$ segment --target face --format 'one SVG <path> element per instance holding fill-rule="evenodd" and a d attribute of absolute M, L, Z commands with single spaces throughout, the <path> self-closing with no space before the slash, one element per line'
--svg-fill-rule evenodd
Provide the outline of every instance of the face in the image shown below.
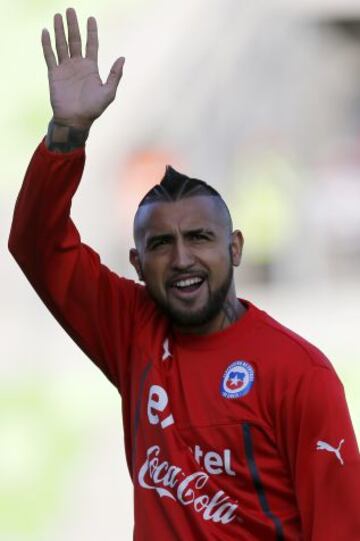
<path fill-rule="evenodd" d="M 176 202 L 161 202 L 148 204 L 141 208 L 135 222 L 135 236 L 137 248 L 130 251 L 130 260 L 137 271 L 140 279 L 144 280 L 150 294 L 159 307 L 163 310 L 176 326 L 183 328 L 196 328 L 208 323 L 218 316 L 230 291 L 235 295 L 233 283 L 233 266 L 239 266 L 242 247 L 242 237 L 239 231 L 231 232 L 228 217 L 222 206 L 213 197 L 197 196 L 183 199 Z"/>

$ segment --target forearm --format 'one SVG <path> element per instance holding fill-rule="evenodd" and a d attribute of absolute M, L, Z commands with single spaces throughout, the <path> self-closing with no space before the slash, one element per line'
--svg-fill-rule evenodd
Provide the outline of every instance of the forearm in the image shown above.
<path fill-rule="evenodd" d="M 49 123 L 47 135 L 45 141 L 45 143 L 48 149 L 55 152 L 65 153 L 70 152 L 78 148 L 84 147 L 89 134 L 89 128 L 68 126 L 60 123 L 60 122 L 53 119 Z"/>
<path fill-rule="evenodd" d="M 23 184 L 17 199 L 9 240 L 9 250 L 25 271 L 24 266 L 33 271 L 33 263 L 40 255 L 47 244 L 67 230 L 72 198 L 77 188 L 81 178 L 85 161 L 84 149 L 79 148 L 65 154 L 48 152 L 45 145 L 41 143 L 34 154 L 27 170 Z"/>
<path fill-rule="evenodd" d="M 17 200 L 8 244 L 10 251 L 39 296 L 65 330 L 116 386 L 120 388 L 118 360 L 126 358 L 129 338 L 132 332 L 132 317 L 138 289 L 132 281 L 121 279 L 102 264 L 99 255 L 83 242 L 70 216 L 72 198 L 80 182 L 85 163 L 85 153 L 82 147 L 67 153 L 53 152 L 42 142 L 34 153 Z"/>

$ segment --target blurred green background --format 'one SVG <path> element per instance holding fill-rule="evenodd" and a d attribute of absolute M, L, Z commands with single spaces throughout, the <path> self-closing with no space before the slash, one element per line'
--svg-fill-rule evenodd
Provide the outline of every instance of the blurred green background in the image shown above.
<path fill-rule="evenodd" d="M 354 2 L 310 2 L 270 1 L 266 4 L 223 0 L 202 1 L 106 0 L 100 3 L 90 0 L 74 2 L 84 32 L 87 16 L 95 15 L 99 26 L 101 74 L 105 79 L 114 59 L 123 54 L 127 59 L 117 98 L 93 128 L 87 147 L 87 163 L 83 180 L 74 201 L 72 215 L 85 241 L 100 252 L 105 263 L 118 272 L 135 278 L 127 260 L 134 210 L 142 194 L 162 176 L 166 163 L 214 185 L 227 199 L 236 225 L 245 235 L 244 261 L 237 275 L 238 292 L 317 345 L 331 359 L 345 386 L 355 430 L 360 437 L 359 361 L 360 351 L 358 339 L 360 287 L 360 142 L 360 10 Z M 1 62 L 3 68 L 0 196 L 1 288 L 0 471 L 0 539 L 6 541 L 59 541 L 132 539 L 132 508 L 130 480 L 125 466 L 120 402 L 116 391 L 79 350 L 48 313 L 9 254 L 6 246 L 14 204 L 30 157 L 44 135 L 51 117 L 46 70 L 40 43 L 41 28 L 52 28 L 53 13 L 64 13 L 68 4 L 61 1 L 13 1 L 2 11 Z"/>

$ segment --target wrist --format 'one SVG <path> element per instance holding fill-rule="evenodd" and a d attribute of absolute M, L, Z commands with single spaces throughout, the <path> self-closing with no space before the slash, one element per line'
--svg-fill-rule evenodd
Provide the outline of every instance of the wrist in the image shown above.
<path fill-rule="evenodd" d="M 78 148 L 84 147 L 89 134 L 90 126 L 87 127 L 73 126 L 63 124 L 59 121 L 52 118 L 49 124 L 45 144 L 49 150 L 59 152 L 69 152 Z"/>

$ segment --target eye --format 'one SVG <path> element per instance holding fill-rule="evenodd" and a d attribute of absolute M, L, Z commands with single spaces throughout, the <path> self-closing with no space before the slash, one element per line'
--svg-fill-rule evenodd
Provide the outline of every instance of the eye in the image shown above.
<path fill-rule="evenodd" d="M 169 239 L 165 239 L 159 239 L 155 241 L 152 242 L 149 247 L 150 250 L 156 250 L 156 249 L 166 245 L 169 244 Z"/>
<path fill-rule="evenodd" d="M 208 238 L 206 234 L 202 233 L 194 232 L 195 233 L 191 233 L 190 236 L 191 240 L 199 241 L 208 240 Z"/>

